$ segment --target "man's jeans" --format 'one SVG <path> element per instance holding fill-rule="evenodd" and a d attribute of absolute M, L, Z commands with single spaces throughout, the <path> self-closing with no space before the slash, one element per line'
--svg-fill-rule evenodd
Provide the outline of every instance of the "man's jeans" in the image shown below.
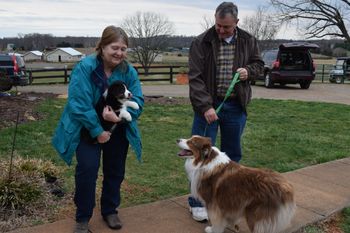
<path fill-rule="evenodd" d="M 241 106 L 237 101 L 227 100 L 223 105 L 223 106 L 218 114 L 218 120 L 208 125 L 203 115 L 195 113 L 192 127 L 192 135 L 198 135 L 203 136 L 210 137 L 213 145 L 215 145 L 218 131 L 218 127 L 220 127 L 221 141 L 221 145 L 220 150 L 226 153 L 230 159 L 236 162 L 240 161 L 242 157 L 241 142 L 241 138 L 246 122 L 246 115 L 243 110 Z M 201 207 L 202 205 L 198 200 L 190 196 L 188 202 L 191 207 Z M 215 109 L 221 104 L 220 100 L 215 103 Z"/>

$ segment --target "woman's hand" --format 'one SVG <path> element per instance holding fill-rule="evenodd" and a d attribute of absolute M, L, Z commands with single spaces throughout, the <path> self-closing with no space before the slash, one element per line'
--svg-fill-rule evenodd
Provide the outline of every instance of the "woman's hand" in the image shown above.
<path fill-rule="evenodd" d="M 97 135 L 97 139 L 98 143 L 105 143 L 109 141 L 111 134 L 111 133 L 107 131 L 103 131 L 98 137 Z"/>
<path fill-rule="evenodd" d="M 111 107 L 110 106 L 106 106 L 103 110 L 103 111 L 102 115 L 104 120 L 115 123 L 120 122 L 121 120 L 115 113 Z"/>

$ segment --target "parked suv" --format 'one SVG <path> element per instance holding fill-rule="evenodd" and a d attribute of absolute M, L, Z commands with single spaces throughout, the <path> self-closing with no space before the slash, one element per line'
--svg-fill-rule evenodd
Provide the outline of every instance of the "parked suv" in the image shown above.
<path fill-rule="evenodd" d="M 21 85 L 21 86 L 29 84 L 29 80 L 25 70 L 25 64 L 23 59 L 20 54 L 12 53 L 8 53 L 10 54 L 0 54 L 0 91 L 6 91 L 11 90 L 12 86 L 16 86 Z"/>
<path fill-rule="evenodd" d="M 294 42 L 290 43 L 284 43 L 280 45 L 278 49 L 267 50 L 262 53 L 262 57 L 265 64 L 263 73 L 259 75 L 258 80 L 264 80 L 265 87 L 269 88 L 273 87 L 275 83 L 279 83 L 281 85 L 291 84 L 295 84 L 299 83 L 302 89 L 308 89 L 312 81 L 315 77 L 315 64 L 314 64 L 309 50 L 319 48 L 319 45 L 303 42 Z M 255 84 L 254 80 L 251 84 Z"/>
<path fill-rule="evenodd" d="M 338 59 L 337 57 L 336 63 L 334 66 L 334 68 L 330 71 L 330 75 L 329 80 L 330 82 L 334 83 L 334 82 L 339 84 L 344 83 L 344 80 L 349 79 L 350 79 L 350 57 L 339 57 Z"/>

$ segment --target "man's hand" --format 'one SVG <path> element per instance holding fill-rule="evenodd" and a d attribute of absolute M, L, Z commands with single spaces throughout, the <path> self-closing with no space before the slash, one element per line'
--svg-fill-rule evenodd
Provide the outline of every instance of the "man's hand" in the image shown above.
<path fill-rule="evenodd" d="M 215 121 L 218 120 L 218 117 L 216 113 L 214 108 L 211 108 L 205 112 L 204 115 L 205 118 L 208 124 L 210 124 Z"/>
<path fill-rule="evenodd" d="M 243 81 L 247 80 L 248 78 L 248 73 L 247 69 L 243 68 L 239 68 L 235 71 L 240 74 L 240 80 Z"/>
<path fill-rule="evenodd" d="M 110 106 L 106 106 L 103 110 L 103 111 L 102 115 L 104 120 L 115 123 L 120 122 L 121 120 L 115 113 L 111 107 Z"/>

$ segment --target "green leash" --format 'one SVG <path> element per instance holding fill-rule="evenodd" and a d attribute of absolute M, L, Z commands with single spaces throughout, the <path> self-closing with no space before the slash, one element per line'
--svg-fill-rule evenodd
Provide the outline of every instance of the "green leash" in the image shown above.
<path fill-rule="evenodd" d="M 220 111 L 224 103 L 231 94 L 233 91 L 235 84 L 239 82 L 240 81 L 239 78 L 240 74 L 238 73 L 234 73 L 236 74 L 232 74 L 232 80 L 230 85 L 225 95 L 224 99 L 221 104 L 220 104 L 216 110 L 216 113 L 217 115 Z"/>
<path fill-rule="evenodd" d="M 234 87 L 236 83 L 240 82 L 240 79 L 239 81 L 240 74 L 237 72 L 232 74 L 232 80 L 228 89 L 225 95 L 224 99 L 220 105 L 219 105 L 215 111 L 216 111 L 216 114 L 218 114 L 223 106 L 224 103 L 231 94 L 233 91 Z M 206 136 L 206 132 L 208 124 L 207 122 L 204 132 L 204 136 Z"/>

